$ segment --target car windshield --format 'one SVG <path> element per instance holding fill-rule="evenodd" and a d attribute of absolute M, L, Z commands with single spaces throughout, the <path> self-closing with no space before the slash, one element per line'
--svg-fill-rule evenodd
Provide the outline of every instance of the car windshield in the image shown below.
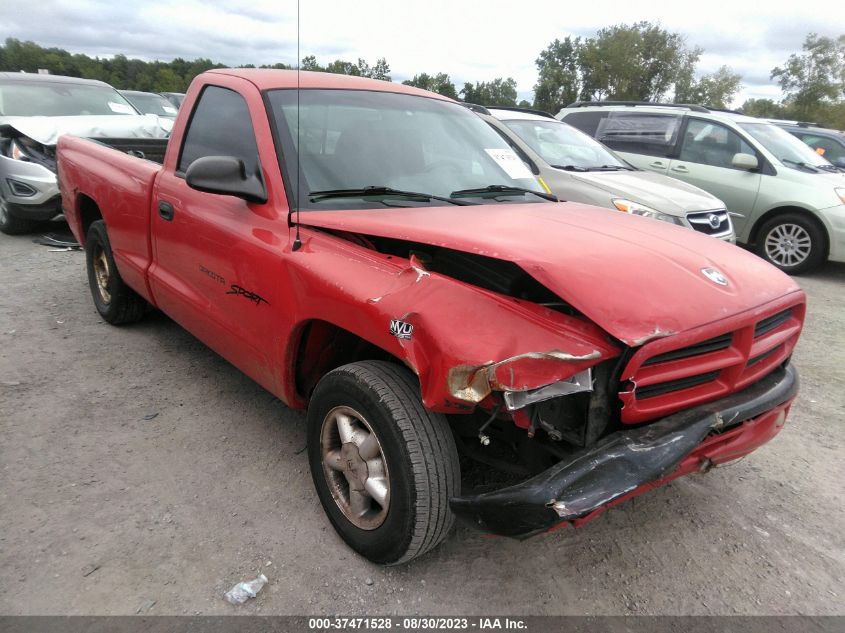
<path fill-rule="evenodd" d="M 159 94 L 140 92 L 120 93 L 128 100 L 143 114 L 152 114 L 169 117 L 175 117 L 177 113 L 177 108 L 168 100 Z"/>
<path fill-rule="evenodd" d="M 438 99 L 388 92 L 322 89 L 302 90 L 299 95 L 299 112 L 297 118 L 297 92 L 291 88 L 268 91 L 269 106 L 281 140 L 280 154 L 287 174 L 295 181 L 297 172 L 297 150 L 301 148 L 299 156 L 300 208 L 305 209 L 372 208 L 374 201 L 389 206 L 407 206 L 502 202 L 545 202 L 535 192 L 545 195 L 536 178 L 501 137 L 480 118 L 462 106 Z"/>
<path fill-rule="evenodd" d="M 629 167 L 597 141 L 566 123 L 556 121 L 526 120 L 507 120 L 501 121 L 530 147 L 548 164 L 559 168 L 598 169 L 617 168 L 624 169 Z"/>
<path fill-rule="evenodd" d="M 823 170 L 829 170 L 833 167 L 828 161 L 804 143 L 779 127 L 768 123 L 740 123 L 739 126 L 759 142 L 785 166 L 794 169 L 800 169 L 807 166 Z"/>
<path fill-rule="evenodd" d="M 0 116 L 68 116 L 91 115 L 137 115 L 136 111 L 131 104 L 115 90 L 109 86 L 43 81 L 9 81 L 0 83 Z"/>

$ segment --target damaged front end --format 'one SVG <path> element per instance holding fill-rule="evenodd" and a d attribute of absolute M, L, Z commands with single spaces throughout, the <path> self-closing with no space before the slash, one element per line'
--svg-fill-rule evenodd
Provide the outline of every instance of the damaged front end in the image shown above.
<path fill-rule="evenodd" d="M 798 389 L 797 371 L 787 361 L 783 366 L 748 388 L 717 401 L 671 415 L 643 426 L 616 431 L 531 478 L 516 485 L 477 495 L 451 498 L 451 508 L 459 518 L 489 533 L 520 538 L 548 530 L 563 522 L 579 523 L 589 519 L 607 507 L 680 475 L 700 471 L 744 456 L 773 437 L 783 425 L 788 408 Z"/>

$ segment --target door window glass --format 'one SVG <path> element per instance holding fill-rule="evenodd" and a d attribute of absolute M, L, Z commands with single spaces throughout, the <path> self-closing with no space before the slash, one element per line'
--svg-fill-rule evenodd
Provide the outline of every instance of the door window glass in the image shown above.
<path fill-rule="evenodd" d="M 830 138 L 813 135 L 804 134 L 799 138 L 810 147 L 829 161 L 832 162 L 845 158 L 845 146 Z"/>
<path fill-rule="evenodd" d="M 234 91 L 216 86 L 208 86 L 204 90 L 195 108 L 188 125 L 177 170 L 183 173 L 195 159 L 207 156 L 233 156 L 243 160 L 248 174 L 254 173 L 258 164 L 258 152 L 247 104 L 241 95 Z"/>
<path fill-rule="evenodd" d="M 755 150 L 737 134 L 725 126 L 709 121 L 691 119 L 688 124 L 682 145 L 679 160 L 727 168 L 733 168 L 732 161 L 735 154 L 742 153 L 756 156 Z"/>
<path fill-rule="evenodd" d="M 645 112 L 611 112 L 609 116 L 599 122 L 595 138 L 616 151 L 667 157 L 675 146 L 681 119 L 679 115 Z"/>
<path fill-rule="evenodd" d="M 585 133 L 595 138 L 600 122 L 607 116 L 608 112 L 594 111 L 585 111 L 583 112 L 577 111 L 568 113 L 562 120 Z"/>

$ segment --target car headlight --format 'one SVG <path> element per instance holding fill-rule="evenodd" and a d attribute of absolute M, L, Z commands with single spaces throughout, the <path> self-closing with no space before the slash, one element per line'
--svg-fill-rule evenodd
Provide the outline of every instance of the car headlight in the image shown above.
<path fill-rule="evenodd" d="M 9 156 L 13 159 L 17 160 L 30 161 L 29 156 L 25 153 L 16 140 L 10 140 Z"/>
<path fill-rule="evenodd" d="M 684 225 L 681 218 L 660 212 L 654 209 L 627 199 L 619 198 L 614 198 L 612 201 L 614 207 L 620 211 L 635 215 L 656 219 L 678 225 Z"/>
<path fill-rule="evenodd" d="M 843 203 L 845 203 L 845 188 L 835 188 L 835 192 L 836 194 Z"/>

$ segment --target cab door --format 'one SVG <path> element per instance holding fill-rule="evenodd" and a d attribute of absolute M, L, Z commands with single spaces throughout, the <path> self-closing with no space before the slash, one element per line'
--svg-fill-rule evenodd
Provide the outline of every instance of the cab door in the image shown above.
<path fill-rule="evenodd" d="M 265 111 L 255 87 L 241 79 L 222 76 L 212 85 L 204 86 L 189 118 L 178 157 L 168 157 L 173 164 L 166 164 L 153 190 L 151 227 L 154 263 L 149 274 L 152 290 L 161 309 L 217 352 L 271 391 L 278 392 L 280 342 L 289 328 L 292 315 L 280 285 L 280 272 L 288 241 L 287 208 L 282 191 L 273 191 L 273 183 L 282 181 L 272 173 L 278 166 Z M 231 156 L 242 160 L 248 173 L 260 172 L 268 189 L 267 203 L 250 202 L 235 196 L 200 192 L 188 186 L 184 175 L 192 162 L 204 156 Z M 257 142 L 256 129 L 265 141 Z M 248 104 L 245 94 L 256 99 Z"/>
<path fill-rule="evenodd" d="M 670 161 L 668 175 L 679 179 L 701 188 L 722 200 L 731 214 L 737 234 L 741 234 L 753 212 L 762 179 L 761 172 L 764 159 L 735 131 L 717 122 L 689 117 L 684 131 L 678 156 Z M 754 171 L 733 167 L 732 160 L 736 153 L 745 153 L 757 157 L 760 166 Z"/>

